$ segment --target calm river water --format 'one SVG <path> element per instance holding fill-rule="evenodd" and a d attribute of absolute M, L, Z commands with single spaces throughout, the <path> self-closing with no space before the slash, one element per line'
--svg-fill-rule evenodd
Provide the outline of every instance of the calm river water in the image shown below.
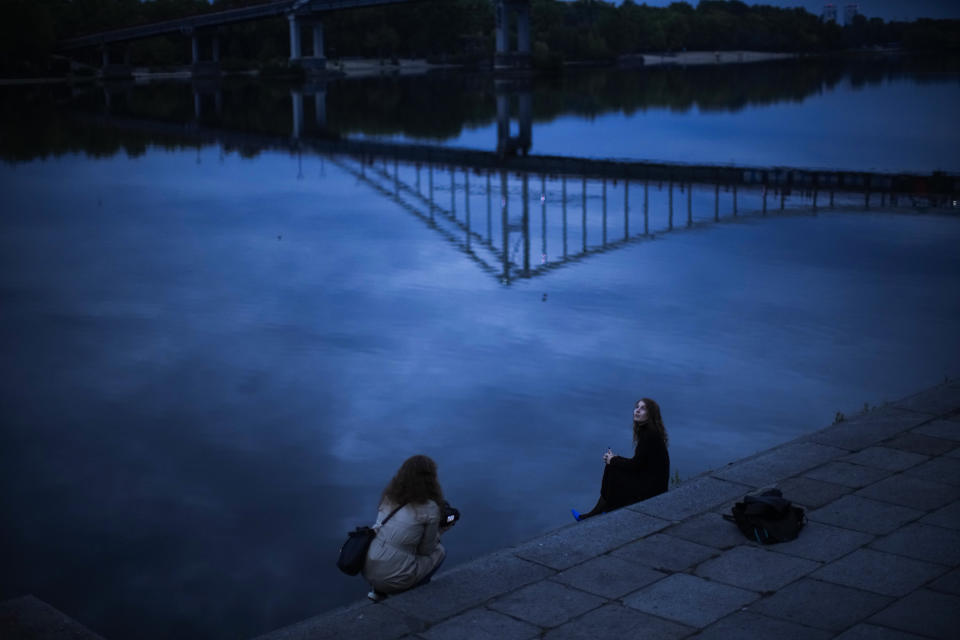
<path fill-rule="evenodd" d="M 445 494 L 464 516 L 447 538 L 448 567 L 569 523 L 569 507 L 589 508 L 597 496 L 604 449 L 629 454 L 631 403 L 642 395 L 659 400 L 670 436 L 673 469 L 684 479 L 829 424 L 836 414 L 878 405 L 960 374 L 960 210 L 926 207 L 923 199 L 884 200 L 820 195 L 772 192 L 765 207 L 761 191 L 666 183 L 511 175 L 355 158 L 284 149 L 276 140 L 350 138 L 496 151 L 497 89 L 489 75 L 451 74 L 418 78 L 350 80 L 304 89 L 302 112 L 290 87 L 228 80 L 195 93 L 189 84 L 4 92 L 0 238 L 0 399 L 0 599 L 33 593 L 109 638 L 246 638 L 364 597 L 365 585 L 336 571 L 333 560 L 346 531 L 373 518 L 379 492 L 405 457 L 423 452 L 437 459 Z M 921 172 L 960 171 L 960 74 L 899 60 L 586 72 L 534 83 L 529 92 L 502 89 L 514 114 L 531 108 L 530 154 L 675 162 Z"/>

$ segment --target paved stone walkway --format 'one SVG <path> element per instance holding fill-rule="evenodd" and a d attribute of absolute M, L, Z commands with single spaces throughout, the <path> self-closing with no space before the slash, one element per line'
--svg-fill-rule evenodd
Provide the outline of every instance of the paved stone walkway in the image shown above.
<path fill-rule="evenodd" d="M 697 477 L 656 498 L 564 528 L 438 574 L 430 584 L 376 604 L 365 602 L 335 610 L 263 636 L 259 640 L 377 639 L 492 640 L 634 638 L 818 638 L 867 639 L 960 638 L 960 382 L 950 382 Z M 807 510 L 808 523 L 796 541 L 766 547 L 749 541 L 721 515 L 746 494 L 774 486 Z"/>

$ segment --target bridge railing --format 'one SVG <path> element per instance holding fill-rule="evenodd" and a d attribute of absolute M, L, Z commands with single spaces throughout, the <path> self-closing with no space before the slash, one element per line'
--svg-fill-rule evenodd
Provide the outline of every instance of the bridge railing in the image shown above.
<path fill-rule="evenodd" d="M 174 33 L 190 34 L 194 29 L 209 28 L 279 16 L 289 11 L 293 0 L 281 0 L 260 5 L 207 13 L 117 29 L 71 38 L 58 43 L 58 51 L 68 51 L 118 42 L 125 42 Z"/>

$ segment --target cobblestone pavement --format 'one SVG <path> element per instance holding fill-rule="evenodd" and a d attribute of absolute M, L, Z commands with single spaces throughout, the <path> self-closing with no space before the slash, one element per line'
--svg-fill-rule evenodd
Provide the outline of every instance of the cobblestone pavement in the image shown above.
<path fill-rule="evenodd" d="M 952 381 L 844 421 L 775 448 L 703 474 L 658 497 L 553 532 L 438 574 L 429 585 L 375 603 L 365 602 L 338 609 L 262 636 L 257 640 L 319 640 L 328 638 L 458 640 L 491 640 L 637 638 L 653 640 L 681 638 L 738 639 L 747 637 L 872 639 L 959 638 L 960 630 L 960 382 Z M 767 546 L 750 542 L 721 515 L 746 494 L 777 486 L 787 498 L 807 509 L 808 523 L 795 541 Z"/>

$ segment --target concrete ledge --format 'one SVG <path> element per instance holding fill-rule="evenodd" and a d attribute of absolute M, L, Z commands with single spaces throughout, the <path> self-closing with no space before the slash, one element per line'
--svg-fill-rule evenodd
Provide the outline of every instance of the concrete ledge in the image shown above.
<path fill-rule="evenodd" d="M 392 597 L 385 601 L 384 606 L 429 622 L 434 623 L 483 603 L 498 596 L 555 574 L 553 570 L 527 561 L 507 553 L 497 553 L 480 558 L 436 577 L 431 583 L 415 590 Z"/>
<path fill-rule="evenodd" d="M 666 493 L 648 500 L 627 507 L 628 510 L 633 510 L 674 521 L 680 521 L 738 497 L 742 497 L 753 488 L 749 485 L 726 481 L 708 476 L 699 476 Z"/>
<path fill-rule="evenodd" d="M 958 414 L 960 405 L 960 382 L 950 381 L 943 384 L 908 397 L 894 403 L 894 407 L 937 417 L 944 417 Z"/>
<path fill-rule="evenodd" d="M 835 424 L 811 434 L 808 438 L 811 442 L 857 451 L 916 427 L 930 420 L 930 416 L 916 413 L 893 407 L 885 407 L 880 409 L 864 413 L 851 419 Z"/>
<path fill-rule="evenodd" d="M 563 570 L 592 558 L 610 551 L 651 533 L 658 531 L 670 525 L 669 521 L 634 512 L 627 509 L 621 509 L 602 518 L 593 518 L 580 523 L 573 523 L 553 534 L 549 534 L 514 548 L 513 552 L 516 556 L 527 559 L 557 570 Z"/>
<path fill-rule="evenodd" d="M 715 477 L 757 488 L 766 486 L 811 469 L 848 452 L 839 448 L 811 442 L 793 442 L 740 462 L 730 464 L 711 474 Z"/>

